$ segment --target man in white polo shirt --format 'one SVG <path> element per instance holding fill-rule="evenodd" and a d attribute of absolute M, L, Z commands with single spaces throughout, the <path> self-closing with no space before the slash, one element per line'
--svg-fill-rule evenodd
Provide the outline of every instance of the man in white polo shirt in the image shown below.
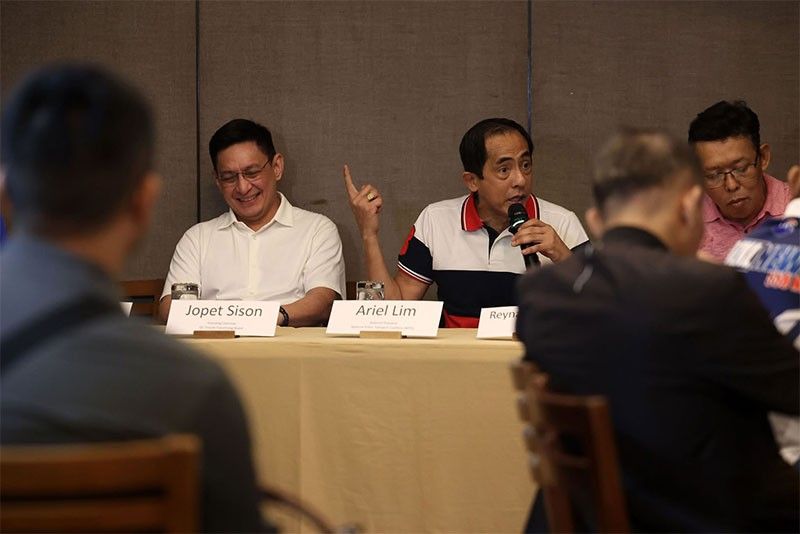
<path fill-rule="evenodd" d="M 292 206 L 276 187 L 284 172 L 284 158 L 275 149 L 269 129 L 247 119 L 234 119 L 218 129 L 209 141 L 209 152 L 214 167 L 217 186 L 230 209 L 217 218 L 194 225 L 181 238 L 173 256 L 160 303 L 160 316 L 165 321 L 170 309 L 172 283 L 199 283 L 201 299 L 230 300 L 272 300 L 281 302 L 278 324 L 282 326 L 301 326 L 318 325 L 327 321 L 334 300 L 344 295 L 345 272 L 341 241 L 336 227 L 327 217 Z"/>
<path fill-rule="evenodd" d="M 400 252 L 396 274 L 391 276 L 384 261 L 378 238 L 379 218 L 383 198 L 373 185 L 355 186 L 347 166 L 343 172 L 351 206 L 360 230 L 369 278 L 384 282 L 386 299 L 418 300 L 422 298 L 432 283 L 437 282 L 439 299 L 444 303 L 442 326 L 473 328 L 477 326 L 481 308 L 516 305 L 516 279 L 527 269 L 523 256 L 535 257 L 543 264 L 562 261 L 572 254 L 571 250 L 588 240 L 577 216 L 567 209 L 532 195 L 533 143 L 527 131 L 516 122 L 501 117 L 479 121 L 461 138 L 460 153 L 464 170 L 462 178 L 470 194 L 431 204 L 424 209 L 413 226 Z M 513 204 L 523 204 L 529 218 L 513 236 L 509 229 L 508 207 Z"/>

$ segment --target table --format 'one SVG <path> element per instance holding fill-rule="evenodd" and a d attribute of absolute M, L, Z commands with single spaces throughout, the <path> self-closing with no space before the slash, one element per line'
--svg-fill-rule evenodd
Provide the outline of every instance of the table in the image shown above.
<path fill-rule="evenodd" d="M 261 480 L 298 495 L 337 523 L 356 522 L 370 532 L 521 532 L 535 489 L 527 470 L 521 423 L 517 419 L 508 363 L 522 354 L 522 346 L 516 341 L 476 340 L 474 329 L 441 329 L 436 339 L 366 339 L 326 336 L 323 328 L 279 328 L 275 338 L 240 338 L 232 340 L 189 339 L 185 341 L 221 362 L 233 379 L 243 399 L 253 435 L 256 464 Z"/>

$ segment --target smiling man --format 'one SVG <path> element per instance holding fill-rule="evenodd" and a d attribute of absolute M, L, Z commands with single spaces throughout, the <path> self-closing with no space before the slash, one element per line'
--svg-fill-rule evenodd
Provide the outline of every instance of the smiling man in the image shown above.
<path fill-rule="evenodd" d="M 700 159 L 703 169 L 705 194 L 703 209 L 705 233 L 700 249 L 701 253 L 722 262 L 735 243 L 767 217 L 782 215 L 791 196 L 787 184 L 765 173 L 771 158 L 770 145 L 761 143 L 759 118 L 743 101 L 720 101 L 697 115 L 690 125 L 688 138 Z"/>
<path fill-rule="evenodd" d="M 278 324 L 282 326 L 299 326 L 318 325 L 327 321 L 333 301 L 344 294 L 345 271 L 340 237 L 335 226 L 327 217 L 292 206 L 276 187 L 284 172 L 284 157 L 276 151 L 268 128 L 249 120 L 235 119 L 220 127 L 210 139 L 209 148 L 217 186 L 229 208 L 227 212 L 214 219 L 195 225 L 187 231 L 177 245 L 169 270 L 160 304 L 161 318 L 166 320 L 171 302 L 171 284 L 181 282 L 199 283 L 201 299 L 232 300 L 272 300 L 281 302 Z"/>
<path fill-rule="evenodd" d="M 438 298 L 444 302 L 443 325 L 447 327 L 477 327 L 481 308 L 516 304 L 515 281 L 526 268 L 523 255 L 540 255 L 542 263 L 558 262 L 571 255 L 571 249 L 587 241 L 585 231 L 574 213 L 532 194 L 533 143 L 527 131 L 513 120 L 494 117 L 477 123 L 461 138 L 460 153 L 464 170 L 462 178 L 470 194 L 461 197 L 437 202 L 426 207 L 415 222 L 400 252 L 396 274 L 391 276 L 383 258 L 379 241 L 379 213 L 384 201 L 375 186 L 368 184 L 359 188 L 354 184 L 348 166 L 344 167 L 344 177 L 352 210 L 360 229 L 369 279 L 384 282 L 386 299 L 419 300 L 434 281 L 438 286 Z M 513 236 L 509 229 L 508 207 L 516 203 L 524 205 L 530 217 Z"/>

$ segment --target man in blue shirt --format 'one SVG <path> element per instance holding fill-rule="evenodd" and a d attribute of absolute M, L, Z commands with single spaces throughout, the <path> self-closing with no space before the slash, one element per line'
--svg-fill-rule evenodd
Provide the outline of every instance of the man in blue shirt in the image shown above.
<path fill-rule="evenodd" d="M 2 121 L 1 156 L 10 200 L 14 207 L 15 232 L 0 254 L 0 369 L 0 437 L 3 444 L 37 444 L 118 441 L 156 437 L 171 433 L 194 433 L 202 443 L 200 509 L 202 530 L 212 532 L 254 532 L 270 528 L 262 521 L 246 419 L 236 391 L 219 364 L 121 314 L 117 279 L 127 258 L 148 229 L 162 180 L 153 169 L 155 135 L 151 110 L 135 90 L 100 69 L 79 65 L 48 67 L 32 75 L 7 102 Z"/>

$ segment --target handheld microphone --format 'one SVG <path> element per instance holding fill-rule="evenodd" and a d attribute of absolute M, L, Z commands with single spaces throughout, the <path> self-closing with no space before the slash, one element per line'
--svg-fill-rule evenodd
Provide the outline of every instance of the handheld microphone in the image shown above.
<path fill-rule="evenodd" d="M 509 223 L 509 230 L 512 234 L 516 234 L 521 225 L 529 219 L 528 214 L 524 206 L 518 202 L 510 205 L 508 209 Z M 522 255 L 527 269 L 533 266 L 540 266 L 540 261 L 537 254 L 535 252 L 534 254 Z M 520 246 L 520 250 L 529 246 L 532 244 L 524 244 Z"/>

